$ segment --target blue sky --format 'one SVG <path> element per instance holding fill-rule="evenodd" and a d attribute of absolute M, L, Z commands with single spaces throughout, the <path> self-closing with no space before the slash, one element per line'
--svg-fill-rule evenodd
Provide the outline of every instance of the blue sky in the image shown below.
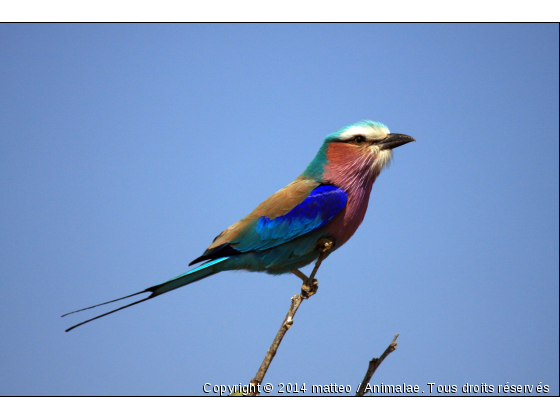
<path fill-rule="evenodd" d="M 549 395 L 559 394 L 559 222 L 558 25 L 345 25 L 6 25 L 0 26 L 0 195 L 0 268 L 4 286 L 0 300 L 0 395 L 203 395 L 203 385 L 248 383 L 256 372 L 301 282 L 295 277 L 238 272 L 223 273 L 66 333 L 64 329 L 89 317 L 89 312 L 60 319 L 63 313 L 139 291 L 185 271 L 219 232 L 251 211 L 260 202 L 298 176 L 315 155 L 326 135 L 363 118 L 381 121 L 394 132 L 412 135 L 418 141 L 395 150 L 393 163 L 374 184 L 367 216 L 353 238 L 328 258 L 319 271 L 319 294 L 303 303 L 264 380 L 277 387 L 278 383 L 359 385 L 370 359 L 380 355 L 398 332 L 398 350 L 388 357 L 373 377 L 372 384 L 417 384 L 429 396 L 429 383 L 461 387 L 465 384 L 549 385 Z"/>

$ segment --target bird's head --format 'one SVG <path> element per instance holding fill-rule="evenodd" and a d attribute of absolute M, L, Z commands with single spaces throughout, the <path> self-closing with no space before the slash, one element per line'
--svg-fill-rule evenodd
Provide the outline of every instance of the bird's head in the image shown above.
<path fill-rule="evenodd" d="M 402 134 L 390 133 L 387 127 L 382 123 L 365 120 L 340 129 L 326 137 L 322 146 L 315 158 L 302 175 L 323 181 L 333 181 L 342 178 L 352 178 L 353 182 L 360 177 L 374 180 L 381 171 L 390 163 L 392 156 L 392 149 L 416 140 L 412 137 Z"/>

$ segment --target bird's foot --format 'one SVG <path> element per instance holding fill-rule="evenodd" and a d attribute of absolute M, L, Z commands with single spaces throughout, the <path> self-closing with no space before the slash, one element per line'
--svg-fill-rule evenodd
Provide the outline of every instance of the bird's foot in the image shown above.
<path fill-rule="evenodd" d="M 320 254 L 311 275 L 309 277 L 304 274 L 298 269 L 294 269 L 290 270 L 296 276 L 303 280 L 303 284 L 301 288 L 302 292 L 301 293 L 302 298 L 307 299 L 318 292 L 318 281 L 315 276 L 321 263 L 328 254 L 334 247 L 335 243 L 333 239 L 325 237 L 318 240 L 317 244 L 317 248 Z"/>
<path fill-rule="evenodd" d="M 317 244 L 317 248 L 322 256 L 323 255 L 324 255 L 330 251 L 331 251 L 335 244 L 333 239 L 329 238 L 322 238 L 318 240 Z"/>
<path fill-rule="evenodd" d="M 302 280 L 303 280 L 303 284 L 301 288 L 302 292 L 301 293 L 302 298 L 307 299 L 316 293 L 318 289 L 318 283 L 317 279 L 312 279 L 307 276 L 298 269 L 294 269 L 290 271 Z"/>
<path fill-rule="evenodd" d="M 308 279 L 308 282 L 304 281 L 304 282 L 301 288 L 301 296 L 305 299 L 307 299 L 318 292 L 318 280 L 316 279 Z"/>

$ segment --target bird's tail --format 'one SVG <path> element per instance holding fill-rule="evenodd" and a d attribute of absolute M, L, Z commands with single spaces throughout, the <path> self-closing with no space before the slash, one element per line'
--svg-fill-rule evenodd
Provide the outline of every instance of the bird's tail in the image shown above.
<path fill-rule="evenodd" d="M 87 320 L 71 327 L 66 330 L 67 332 L 77 327 L 97 319 L 150 299 L 183 286 L 187 285 L 217 273 L 223 269 L 220 266 L 223 261 L 229 259 L 229 257 L 223 257 L 206 263 L 196 268 L 160 284 L 148 288 L 142 291 L 117 299 L 85 308 L 62 315 L 62 317 L 78 312 L 90 309 L 144 293 L 152 293 L 145 298 L 103 314 Z"/>

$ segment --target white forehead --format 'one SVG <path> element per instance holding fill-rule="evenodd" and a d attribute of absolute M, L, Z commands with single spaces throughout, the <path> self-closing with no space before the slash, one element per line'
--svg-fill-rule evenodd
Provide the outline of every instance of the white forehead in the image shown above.
<path fill-rule="evenodd" d="M 341 140 L 345 140 L 349 139 L 354 136 L 358 135 L 362 135 L 370 140 L 385 138 L 390 132 L 387 127 L 381 124 L 377 124 L 365 124 L 355 125 L 348 127 L 341 132 L 340 137 Z"/>

